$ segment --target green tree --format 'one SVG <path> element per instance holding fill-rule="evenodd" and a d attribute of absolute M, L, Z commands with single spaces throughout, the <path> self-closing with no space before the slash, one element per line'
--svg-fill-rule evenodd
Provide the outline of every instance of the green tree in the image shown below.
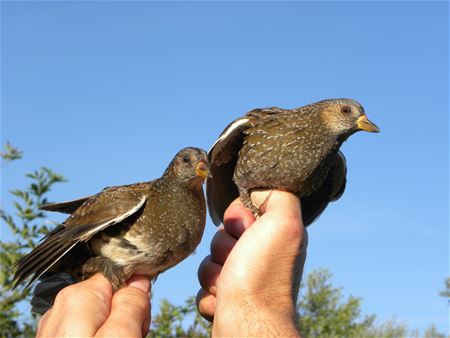
<path fill-rule="evenodd" d="M 447 277 L 445 281 L 444 280 L 445 285 L 445 289 L 440 292 L 439 295 L 443 297 L 447 298 L 447 299 L 450 305 L 450 277 Z"/>
<path fill-rule="evenodd" d="M 360 313 L 361 300 L 352 296 L 345 302 L 341 302 L 342 293 L 341 289 L 333 287 L 330 280 L 332 275 L 328 270 L 322 269 L 313 272 L 308 276 L 302 288 L 300 299 L 298 306 L 299 316 L 299 325 L 301 333 L 304 337 L 363 337 L 373 323 L 375 316 L 365 316 L 362 320 Z"/>
<path fill-rule="evenodd" d="M 39 210 L 39 206 L 47 202 L 46 195 L 54 184 L 65 181 L 64 177 L 47 168 L 42 168 L 26 175 L 30 182 L 27 188 L 14 190 L 10 192 L 15 198 L 13 204 L 15 211 L 14 215 L 10 214 L 1 207 L 0 212 L 2 235 L 0 242 L 0 314 L 0 337 L 7 337 L 30 336 L 34 335 L 34 329 L 36 320 L 35 316 L 22 314 L 19 305 L 25 300 L 30 300 L 30 289 L 26 289 L 23 285 L 18 286 L 15 290 L 11 291 L 12 286 L 13 268 L 16 263 L 24 253 L 30 251 L 41 237 L 49 231 L 44 221 L 45 217 L 44 213 Z M 5 147 L 5 151 L 1 152 L 2 165 L 21 158 L 22 152 L 8 144 Z M 9 229 L 12 240 L 6 240 L 5 229 Z"/>
<path fill-rule="evenodd" d="M 347 300 L 343 300 L 342 293 L 342 289 L 334 287 L 331 281 L 332 275 L 327 269 L 322 269 L 311 272 L 307 277 L 301 288 L 300 300 L 298 304 L 299 320 L 299 329 L 303 337 L 309 338 L 314 337 L 321 337 L 326 338 L 330 337 L 363 338 L 445 338 L 444 334 L 438 332 L 434 324 L 430 325 L 422 335 L 418 330 L 413 330 L 406 325 L 393 319 L 377 324 L 375 323 L 376 315 L 371 315 L 361 316 L 361 299 L 350 296 Z"/>
<path fill-rule="evenodd" d="M 372 325 L 366 332 L 364 337 L 371 338 L 387 338 L 418 337 L 418 332 L 411 332 L 405 323 L 400 323 L 393 319 L 391 319 L 379 325 Z"/>
<path fill-rule="evenodd" d="M 445 338 L 445 334 L 443 334 L 439 332 L 434 324 L 431 324 L 426 330 L 423 337 L 426 338 Z"/>
<path fill-rule="evenodd" d="M 23 154 L 23 152 L 17 148 L 13 147 L 9 142 L 7 142 L 4 147 L 4 151 L 0 151 L 0 156 L 2 160 L 2 166 L 10 162 L 21 158 Z"/>
<path fill-rule="evenodd" d="M 160 312 L 152 318 L 152 328 L 149 337 L 188 337 L 205 338 L 210 337 L 211 332 L 209 323 L 198 314 L 195 303 L 195 297 L 190 297 L 186 300 L 184 305 L 178 306 L 172 304 L 163 298 L 160 304 Z"/>

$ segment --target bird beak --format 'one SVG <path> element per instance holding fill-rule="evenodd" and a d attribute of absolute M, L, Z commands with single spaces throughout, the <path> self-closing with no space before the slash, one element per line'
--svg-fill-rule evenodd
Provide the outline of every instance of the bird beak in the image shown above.
<path fill-rule="evenodd" d="M 212 176 L 207 165 L 204 161 L 200 161 L 197 166 L 195 170 L 196 175 L 205 179 L 209 178 L 213 177 Z"/>
<path fill-rule="evenodd" d="M 372 122 L 365 116 L 367 115 L 361 115 L 357 120 L 357 126 L 359 130 L 363 130 L 369 132 L 379 133 L 380 131 L 380 129 Z"/>

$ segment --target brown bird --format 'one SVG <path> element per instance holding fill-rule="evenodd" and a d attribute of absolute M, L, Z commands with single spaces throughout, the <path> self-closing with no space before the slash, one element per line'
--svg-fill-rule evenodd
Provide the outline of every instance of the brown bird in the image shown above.
<path fill-rule="evenodd" d="M 56 278 L 62 280 L 83 280 L 101 271 L 112 284 L 115 290 L 123 286 L 126 280 L 134 273 L 147 275 L 154 279 L 160 273 L 177 264 L 190 255 L 200 242 L 204 230 L 206 215 L 206 208 L 202 186 L 203 182 L 209 175 L 206 151 L 196 148 L 185 148 L 176 154 L 161 178 L 152 181 L 108 188 L 95 195 L 68 202 L 44 205 L 41 209 L 71 214 L 63 223 L 50 232 L 37 247 L 18 262 L 15 276 L 16 286 L 28 277 L 33 275 L 27 286 L 47 272 L 67 272 L 66 277 Z M 55 278 L 51 279 L 53 287 L 40 286 L 41 297 L 45 298 L 47 293 L 54 297 Z"/>
<path fill-rule="evenodd" d="M 348 137 L 358 131 L 379 132 L 379 128 L 367 119 L 363 107 L 356 101 L 349 99 L 329 99 L 291 110 L 276 107 L 252 110 L 244 116 L 237 119 L 227 126 L 212 147 L 208 155 L 212 177 L 207 180 L 207 200 L 211 217 L 217 226 L 222 222 L 224 213 L 229 204 L 239 196 L 246 207 L 259 216 L 259 208 L 252 202 L 251 191 L 262 189 L 280 189 L 297 194 L 301 200 L 304 225 L 310 225 L 323 211 L 330 201 L 335 201 L 344 193 L 346 182 L 346 161 L 339 148 Z"/>

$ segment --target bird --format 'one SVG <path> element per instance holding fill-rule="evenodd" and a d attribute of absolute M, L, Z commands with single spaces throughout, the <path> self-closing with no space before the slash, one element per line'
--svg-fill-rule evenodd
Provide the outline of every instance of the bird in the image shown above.
<path fill-rule="evenodd" d="M 210 175 L 207 160 L 207 153 L 200 148 L 187 147 L 177 153 L 161 177 L 151 181 L 119 186 L 108 187 L 95 195 L 67 202 L 43 205 L 40 209 L 71 214 L 64 222 L 48 233 L 44 239 L 29 253 L 18 261 L 14 278 L 15 287 L 32 275 L 27 287 L 40 278 L 48 283 L 40 283 L 35 289 L 34 305 L 46 302 L 48 297 L 55 298 L 59 284 L 67 284 L 86 279 L 99 271 L 111 282 L 114 291 L 124 286 L 127 279 L 134 273 L 146 275 L 154 279 L 162 272 L 174 266 L 189 256 L 201 241 L 206 221 L 206 205 L 203 190 L 203 182 Z"/>
<path fill-rule="evenodd" d="M 231 202 L 239 197 L 243 204 L 257 216 L 260 216 L 259 206 L 252 201 L 252 192 L 264 189 L 278 189 L 296 194 L 301 200 L 303 224 L 307 226 L 314 222 L 331 202 L 339 199 L 345 191 L 347 169 L 345 155 L 338 149 L 348 137 L 358 131 L 378 133 L 380 129 L 367 118 L 363 106 L 355 100 L 344 98 L 324 100 L 293 109 L 284 109 L 276 107 L 254 109 L 230 123 L 219 136 L 208 153 L 208 159 L 212 176 L 207 179 L 206 188 L 207 202 L 210 215 L 216 225 L 222 224 L 225 211 Z"/>

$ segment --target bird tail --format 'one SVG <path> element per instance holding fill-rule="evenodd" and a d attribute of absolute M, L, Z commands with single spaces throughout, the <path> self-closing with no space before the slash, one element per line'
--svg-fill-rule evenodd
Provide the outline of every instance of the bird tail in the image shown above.
<path fill-rule="evenodd" d="M 14 283 L 13 290 L 22 282 L 31 275 L 33 276 L 26 287 L 27 288 L 36 280 L 40 277 L 56 263 L 79 242 L 77 241 L 68 241 L 64 235 L 64 226 L 60 225 L 48 234 L 46 238 L 33 250 L 28 254 L 19 260 L 16 264 L 16 272 L 13 279 Z"/>
<path fill-rule="evenodd" d="M 48 310 L 52 307 L 57 294 L 64 288 L 68 286 L 77 282 L 77 281 L 74 277 L 67 273 L 51 273 L 47 272 L 39 278 L 39 282 L 34 289 L 31 301 L 32 308 L 31 311 L 38 314 L 42 315 Z"/>

